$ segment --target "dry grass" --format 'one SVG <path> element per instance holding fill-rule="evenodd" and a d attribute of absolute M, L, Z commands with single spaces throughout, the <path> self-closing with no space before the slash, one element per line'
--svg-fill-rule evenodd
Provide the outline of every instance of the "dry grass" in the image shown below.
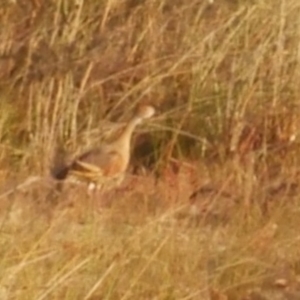
<path fill-rule="evenodd" d="M 0 299 L 181 299 L 242 300 L 300 299 L 299 260 L 299 127 L 300 67 L 299 63 L 300 5 L 297 0 L 207 1 L 144 0 L 102 1 L 85 1 L 17 0 L 3 2 L 0 7 L 2 25 L 0 29 L 0 176 L 1 180 L 0 213 Z M 49 172 L 60 151 L 72 156 L 83 149 L 99 142 L 102 136 L 109 135 L 119 126 L 116 121 L 124 122 L 138 103 L 152 103 L 160 111 L 151 123 L 137 134 L 131 169 L 122 190 L 88 197 L 82 188 L 67 186 L 60 195 L 55 193 Z"/>

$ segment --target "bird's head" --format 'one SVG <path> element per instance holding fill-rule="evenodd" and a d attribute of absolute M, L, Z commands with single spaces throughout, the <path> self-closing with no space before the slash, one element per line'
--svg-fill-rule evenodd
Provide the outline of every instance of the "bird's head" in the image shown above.
<path fill-rule="evenodd" d="M 155 113 L 155 108 L 149 105 L 142 105 L 140 106 L 139 106 L 136 112 L 136 117 L 140 118 L 141 120 L 151 118 Z"/>

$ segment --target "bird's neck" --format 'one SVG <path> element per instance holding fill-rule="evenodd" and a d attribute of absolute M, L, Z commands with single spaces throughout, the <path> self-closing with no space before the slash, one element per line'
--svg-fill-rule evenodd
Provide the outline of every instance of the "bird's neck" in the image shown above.
<path fill-rule="evenodd" d="M 128 123 L 122 131 L 119 136 L 113 144 L 118 147 L 124 151 L 129 152 L 130 150 L 130 145 L 131 137 L 136 126 L 141 122 L 141 118 L 137 117 L 134 117 L 133 119 L 128 122 Z"/>

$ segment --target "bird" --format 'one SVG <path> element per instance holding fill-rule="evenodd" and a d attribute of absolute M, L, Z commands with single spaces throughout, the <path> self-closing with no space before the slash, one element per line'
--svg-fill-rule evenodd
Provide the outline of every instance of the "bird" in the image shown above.
<path fill-rule="evenodd" d="M 60 181 L 69 181 L 77 183 L 88 183 L 88 191 L 90 192 L 96 189 L 110 189 L 120 184 L 124 178 L 124 174 L 129 164 L 131 145 L 131 138 L 136 126 L 140 124 L 143 120 L 151 118 L 155 113 L 154 107 L 149 105 L 140 105 L 133 116 L 115 139 L 83 153 L 76 158 L 69 164 L 62 167 L 52 173 L 53 178 Z"/>

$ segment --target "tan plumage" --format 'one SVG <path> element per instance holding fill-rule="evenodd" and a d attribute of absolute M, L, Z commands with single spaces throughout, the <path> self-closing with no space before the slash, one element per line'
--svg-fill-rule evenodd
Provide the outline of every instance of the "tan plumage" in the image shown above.
<path fill-rule="evenodd" d="M 89 184 L 89 189 L 105 186 L 110 188 L 115 185 L 116 185 L 122 181 L 124 173 L 128 165 L 130 157 L 130 147 L 132 134 L 137 125 L 141 123 L 145 119 L 152 117 L 155 112 L 154 107 L 144 105 L 139 107 L 136 113 L 133 117 L 127 124 L 118 137 L 110 143 L 103 144 L 99 147 L 89 150 L 78 157 L 70 164 L 62 168 L 53 174 L 54 178 L 61 180 L 65 180 L 85 182 Z"/>

